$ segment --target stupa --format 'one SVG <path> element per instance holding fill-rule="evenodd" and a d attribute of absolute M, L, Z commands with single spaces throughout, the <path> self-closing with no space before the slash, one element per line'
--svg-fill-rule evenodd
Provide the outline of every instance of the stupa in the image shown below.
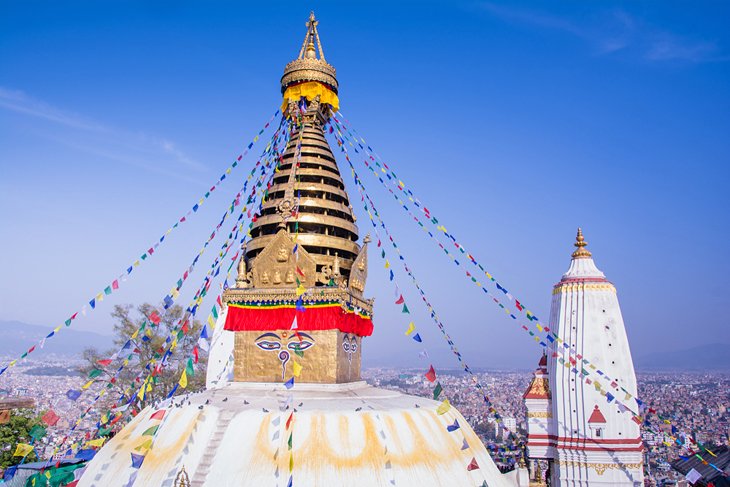
<path fill-rule="evenodd" d="M 78 485 L 140 485 L 173 486 L 185 477 L 192 486 L 422 486 L 517 486 L 517 471 L 502 475 L 469 424 L 455 408 L 444 408 L 440 402 L 372 387 L 361 380 L 361 358 L 365 345 L 362 340 L 372 333 L 372 300 L 364 297 L 367 274 L 367 237 L 359 244 L 359 233 L 338 167 L 322 128 L 339 103 L 335 68 L 326 62 L 313 14 L 298 58 L 287 65 L 281 81 L 284 115 L 290 121 L 290 140 L 241 260 L 235 286 L 224 291 L 225 312 L 221 315 L 212 338 L 206 390 L 144 409 L 95 456 Z M 458 423 L 459 433 L 448 427 Z M 143 460 L 139 456 L 140 448 L 146 451 Z"/>
<path fill-rule="evenodd" d="M 539 486 L 541 480 L 549 480 L 552 486 L 592 485 L 633 486 L 643 485 L 642 442 L 638 425 L 629 411 L 617 405 L 616 398 L 630 405 L 637 393 L 636 379 L 632 358 L 615 287 L 596 266 L 581 230 L 579 228 L 569 269 L 554 287 L 549 326 L 558 336 L 558 342 L 570 348 L 544 356 L 524 397 L 528 422 L 528 447 L 533 479 Z M 581 368 L 592 371 L 591 377 L 611 377 L 608 387 L 596 387 L 599 383 L 583 379 Z M 578 364 L 584 357 L 589 361 Z"/>

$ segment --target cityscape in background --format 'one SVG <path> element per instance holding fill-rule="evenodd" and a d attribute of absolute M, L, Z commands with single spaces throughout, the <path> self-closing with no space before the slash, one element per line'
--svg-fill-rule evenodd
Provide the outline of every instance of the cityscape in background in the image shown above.
<path fill-rule="evenodd" d="M 645 400 L 647 406 L 663 417 L 671 418 L 671 423 L 662 431 L 672 435 L 672 426 L 681 432 L 692 435 L 695 441 L 709 445 L 726 445 L 730 437 L 730 372 L 638 371 L 639 396 Z M 464 373 L 442 371 L 438 378 L 443 387 L 442 398 L 446 398 L 458 408 L 487 447 L 500 468 L 510 471 L 519 460 L 522 445 L 526 440 L 526 411 L 522 397 L 532 377 L 531 370 L 481 370 L 476 375 L 501 416 L 501 421 L 497 422 L 489 415 L 483 399 L 471 384 L 471 379 Z M 56 426 L 48 428 L 47 438 L 36 449 L 41 457 L 49 456 L 53 446 L 69 433 L 69 429 L 90 404 L 93 394 L 87 394 L 77 401 L 69 400 L 62 392 L 78 388 L 83 377 L 77 370 L 84 364 L 79 359 L 46 358 L 39 362 L 21 364 L 8 376 L 0 389 L 0 398 L 15 397 L 35 397 L 38 413 L 51 408 L 62 418 Z M 662 433 L 642 429 L 649 475 L 653 485 L 673 485 L 683 476 L 671 468 L 670 463 L 688 452 L 686 446 L 669 441 Z M 362 377 L 371 385 L 423 397 L 433 397 L 433 387 L 420 369 L 366 368 Z M 95 431 L 98 417 L 89 415 L 76 429 L 73 438 L 79 440 Z M 689 440 L 680 435 L 680 439 L 688 444 Z"/>

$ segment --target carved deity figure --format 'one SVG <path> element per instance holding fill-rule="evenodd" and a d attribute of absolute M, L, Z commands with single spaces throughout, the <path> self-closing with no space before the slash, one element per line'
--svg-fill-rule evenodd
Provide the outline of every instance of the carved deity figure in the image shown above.
<path fill-rule="evenodd" d="M 283 245 L 282 245 L 278 248 L 277 253 L 277 261 L 280 262 L 287 262 L 289 259 L 289 250 L 287 246 Z"/>

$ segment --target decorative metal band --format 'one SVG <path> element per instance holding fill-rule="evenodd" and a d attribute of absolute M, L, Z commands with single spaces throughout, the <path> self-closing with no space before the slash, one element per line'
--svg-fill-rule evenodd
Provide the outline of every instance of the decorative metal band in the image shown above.
<path fill-rule="evenodd" d="M 606 470 L 615 469 L 628 469 L 641 470 L 643 467 L 643 462 L 635 463 L 592 463 L 567 460 L 560 460 L 557 462 L 561 465 L 572 467 L 578 467 L 593 468 L 599 476 L 603 475 Z"/>
<path fill-rule="evenodd" d="M 283 304 L 297 300 L 296 289 L 246 289 L 230 288 L 223 294 L 223 299 L 226 304 L 233 303 L 244 303 L 267 302 L 271 304 Z M 334 301 L 340 302 L 344 308 L 349 305 L 361 308 L 367 315 L 372 315 L 374 299 L 364 299 L 339 288 L 317 287 L 308 290 L 301 296 L 306 306 L 308 302 L 313 304 L 322 303 L 330 303 Z"/>
<path fill-rule="evenodd" d="M 554 287 L 553 291 L 553 295 L 564 293 L 579 291 L 608 291 L 616 293 L 616 289 L 611 283 L 574 283 L 572 284 L 559 284 Z"/>
<path fill-rule="evenodd" d="M 281 79 L 282 92 L 283 94 L 287 87 L 295 83 L 303 81 L 318 81 L 324 83 L 333 88 L 333 92 L 337 93 L 338 85 L 335 68 L 327 63 L 318 60 L 306 59 L 299 59 L 287 64 L 284 71 L 284 74 Z"/>
<path fill-rule="evenodd" d="M 551 418 L 553 417 L 551 412 L 527 412 L 527 418 Z"/>

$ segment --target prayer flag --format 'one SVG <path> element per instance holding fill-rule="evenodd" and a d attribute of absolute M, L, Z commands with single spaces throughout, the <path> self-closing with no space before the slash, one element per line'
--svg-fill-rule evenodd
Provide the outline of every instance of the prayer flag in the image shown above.
<path fill-rule="evenodd" d="M 98 364 L 104 367 L 105 367 L 111 364 L 112 363 L 112 359 L 104 359 L 102 360 L 98 360 L 97 363 Z"/>
<path fill-rule="evenodd" d="M 437 400 L 441 393 L 443 389 L 439 381 L 433 391 L 433 399 L 436 400 Z"/>
<path fill-rule="evenodd" d="M 442 415 L 449 411 L 451 407 L 450 403 L 448 399 L 446 399 L 438 406 L 436 411 L 438 415 Z"/>
<path fill-rule="evenodd" d="M 186 370 L 183 370 L 183 371 L 180 378 L 178 383 L 181 388 L 186 388 L 188 383 Z"/>
<path fill-rule="evenodd" d="M 421 340 L 421 334 L 420 336 L 417 332 L 414 336 L 413 334 L 413 339 L 419 343 L 420 343 L 424 340 Z"/>
<path fill-rule="evenodd" d="M 410 314 L 409 310 L 406 304 L 404 302 L 403 306 L 402 313 L 409 314 Z"/>
<path fill-rule="evenodd" d="M 17 456 L 24 457 L 31 453 L 33 451 L 34 447 L 31 445 L 24 443 L 18 443 L 16 447 L 16 449 L 13 455 L 13 456 Z"/>
<path fill-rule="evenodd" d="M 194 367 L 193 366 L 193 362 L 192 358 L 189 358 L 186 365 L 186 370 L 187 374 L 191 376 L 191 377 L 195 375 Z"/>
<path fill-rule="evenodd" d="M 154 436 L 157 431 L 159 427 L 159 425 L 156 425 L 149 428 L 142 433 L 143 436 Z"/>
<path fill-rule="evenodd" d="M 291 389 L 294 385 L 294 377 L 292 377 L 284 383 L 284 384 L 287 389 Z"/>
<path fill-rule="evenodd" d="M 429 382 L 434 382 L 436 378 L 436 374 L 434 369 L 432 365 L 431 365 L 428 371 L 425 375 L 425 376 Z"/>
<path fill-rule="evenodd" d="M 415 330 L 415 326 L 413 322 L 410 322 L 407 330 L 405 333 L 406 336 L 408 336 Z"/>
<path fill-rule="evenodd" d="M 28 434 L 29 434 L 29 436 L 35 440 L 42 438 L 46 435 L 46 429 L 44 426 L 38 425 L 34 425 L 30 430 Z"/>
<path fill-rule="evenodd" d="M 472 471 L 480 468 L 475 458 L 473 457 L 471 461 L 467 467 L 467 471 Z"/>
<path fill-rule="evenodd" d="M 295 330 L 299 328 L 298 327 L 297 317 L 296 314 L 293 320 L 290 328 L 291 330 Z"/>
<path fill-rule="evenodd" d="M 104 444 L 105 440 L 105 438 L 99 438 L 87 442 L 86 444 L 87 446 L 96 447 L 100 448 Z"/>
<path fill-rule="evenodd" d="M 448 432 L 452 432 L 458 430 L 460 427 L 458 420 L 455 419 L 454 423 L 446 427 Z"/>
<path fill-rule="evenodd" d="M 48 412 L 43 415 L 41 419 L 49 426 L 53 426 L 58 422 L 60 418 L 53 410 L 49 410 Z"/>
<path fill-rule="evenodd" d="M 293 374 L 295 377 L 299 377 L 301 373 L 302 367 L 298 362 L 294 361 L 293 362 L 292 364 L 293 368 Z"/>
<path fill-rule="evenodd" d="M 400 297 L 396 300 L 395 304 L 402 304 L 404 303 L 404 299 L 402 295 L 400 295 Z"/>
<path fill-rule="evenodd" d="M 68 391 L 67 391 L 66 395 L 69 399 L 74 401 L 78 399 L 81 395 L 81 391 L 75 390 L 70 390 Z"/>
<path fill-rule="evenodd" d="M 139 469 L 142 465 L 143 462 L 145 458 L 144 455 L 136 454 L 131 452 L 132 467 L 136 469 Z"/>

